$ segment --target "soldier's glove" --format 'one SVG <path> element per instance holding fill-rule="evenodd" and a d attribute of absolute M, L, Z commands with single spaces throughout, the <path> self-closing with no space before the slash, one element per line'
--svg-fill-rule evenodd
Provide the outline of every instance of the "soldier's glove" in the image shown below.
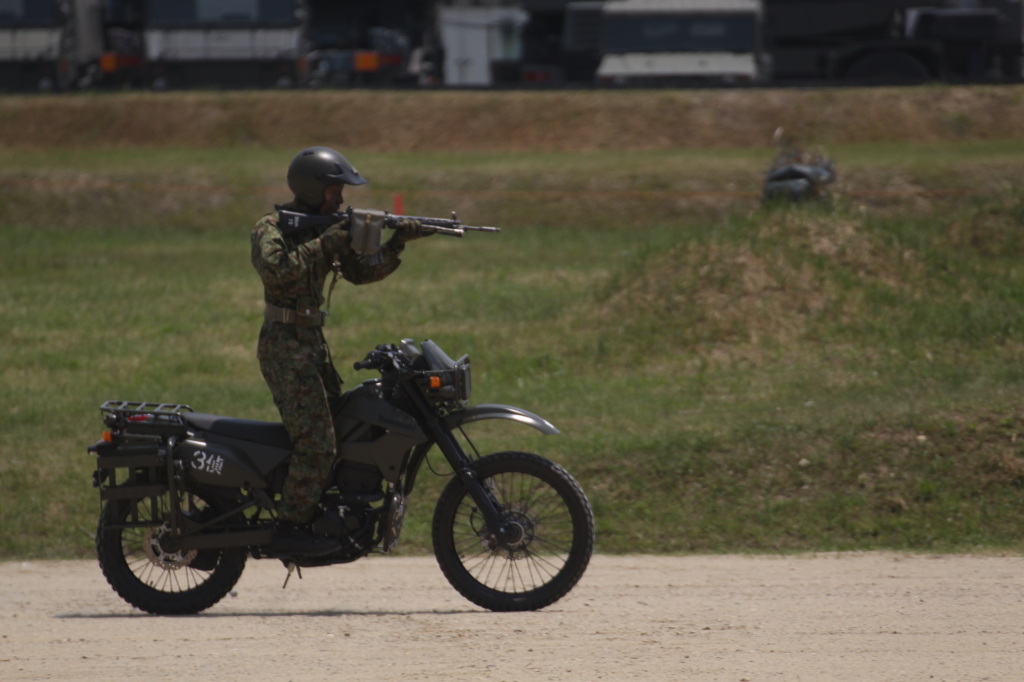
<path fill-rule="evenodd" d="M 331 258 L 335 258 L 349 249 L 351 244 L 351 235 L 348 228 L 348 221 L 346 220 L 330 227 L 321 235 L 320 239 L 322 248 L 326 255 Z"/>
<path fill-rule="evenodd" d="M 389 241 L 398 245 L 404 245 L 404 243 L 434 234 L 435 230 L 431 227 L 422 225 L 418 220 L 403 218 L 397 227 L 395 233 Z"/>

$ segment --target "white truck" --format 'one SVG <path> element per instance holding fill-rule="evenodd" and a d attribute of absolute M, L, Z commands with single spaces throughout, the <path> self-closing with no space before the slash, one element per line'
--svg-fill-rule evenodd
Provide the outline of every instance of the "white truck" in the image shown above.
<path fill-rule="evenodd" d="M 300 2 L 292 0 L 147 0 L 144 27 L 145 58 L 147 78 L 154 89 L 182 86 L 209 85 L 227 87 L 292 87 L 298 82 L 302 17 Z"/>
<path fill-rule="evenodd" d="M 102 0 L 0 0 L 0 89 L 49 91 L 62 90 L 89 85 L 98 68 L 98 63 L 103 50 Z"/>
<path fill-rule="evenodd" d="M 444 82 L 451 86 L 489 86 L 495 83 L 495 70 L 510 63 L 518 66 L 522 50 L 522 29 L 529 15 L 519 7 L 492 5 L 440 5 L 437 9 L 441 41 L 445 49 L 444 72 Z"/>
<path fill-rule="evenodd" d="M 731 84 L 753 81 L 763 73 L 761 39 L 762 4 L 760 0 L 608 0 L 602 7 L 602 56 L 597 72 L 598 81 L 610 84 L 683 84 L 712 81 Z"/>

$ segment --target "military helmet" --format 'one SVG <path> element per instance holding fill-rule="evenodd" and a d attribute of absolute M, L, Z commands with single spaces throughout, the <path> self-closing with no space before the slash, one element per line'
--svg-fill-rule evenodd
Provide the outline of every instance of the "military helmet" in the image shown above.
<path fill-rule="evenodd" d="M 327 147 L 315 146 L 299 151 L 289 165 L 287 177 L 289 187 L 297 199 L 310 206 L 319 207 L 324 204 L 324 191 L 327 186 L 338 184 L 361 185 L 367 182 L 351 164 L 338 152 Z"/>

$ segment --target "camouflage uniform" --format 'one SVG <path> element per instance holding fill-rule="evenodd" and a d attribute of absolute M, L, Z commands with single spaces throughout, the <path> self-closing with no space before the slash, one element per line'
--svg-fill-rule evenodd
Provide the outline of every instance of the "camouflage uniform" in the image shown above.
<path fill-rule="evenodd" d="M 341 380 L 334 367 L 320 326 L 305 326 L 266 319 L 260 331 L 257 354 L 261 370 L 292 441 L 293 452 L 277 515 L 284 521 L 303 524 L 310 521 L 336 455 L 336 440 L 328 399 L 341 394 Z M 274 212 L 263 217 L 253 229 L 251 259 L 263 282 L 265 303 L 281 308 L 316 312 L 324 302 L 323 289 L 333 261 L 340 262 L 342 277 L 355 284 L 374 282 L 386 277 L 398 267 L 404 244 L 391 242 L 382 246 L 383 261 L 373 266 L 350 248 L 347 241 L 334 239 L 329 250 L 313 232 L 284 236 L 278 226 L 278 215 Z M 294 203 L 285 207 L 296 210 Z"/>

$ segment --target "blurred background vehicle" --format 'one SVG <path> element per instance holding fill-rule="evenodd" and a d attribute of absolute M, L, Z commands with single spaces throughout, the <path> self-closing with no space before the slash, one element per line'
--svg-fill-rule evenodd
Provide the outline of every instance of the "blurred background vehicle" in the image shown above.
<path fill-rule="evenodd" d="M 6 90 L 63 90 L 94 87 L 248 87 L 552 87 L 785 84 L 811 85 L 1020 82 L 1022 73 L 1022 9 L 1017 0 L 473 0 L 0 0 L 0 87 Z"/>
<path fill-rule="evenodd" d="M 101 0 L 0 0 L 0 87 L 7 90 L 33 90 L 44 92 L 91 86 L 102 50 L 102 21 Z"/>

